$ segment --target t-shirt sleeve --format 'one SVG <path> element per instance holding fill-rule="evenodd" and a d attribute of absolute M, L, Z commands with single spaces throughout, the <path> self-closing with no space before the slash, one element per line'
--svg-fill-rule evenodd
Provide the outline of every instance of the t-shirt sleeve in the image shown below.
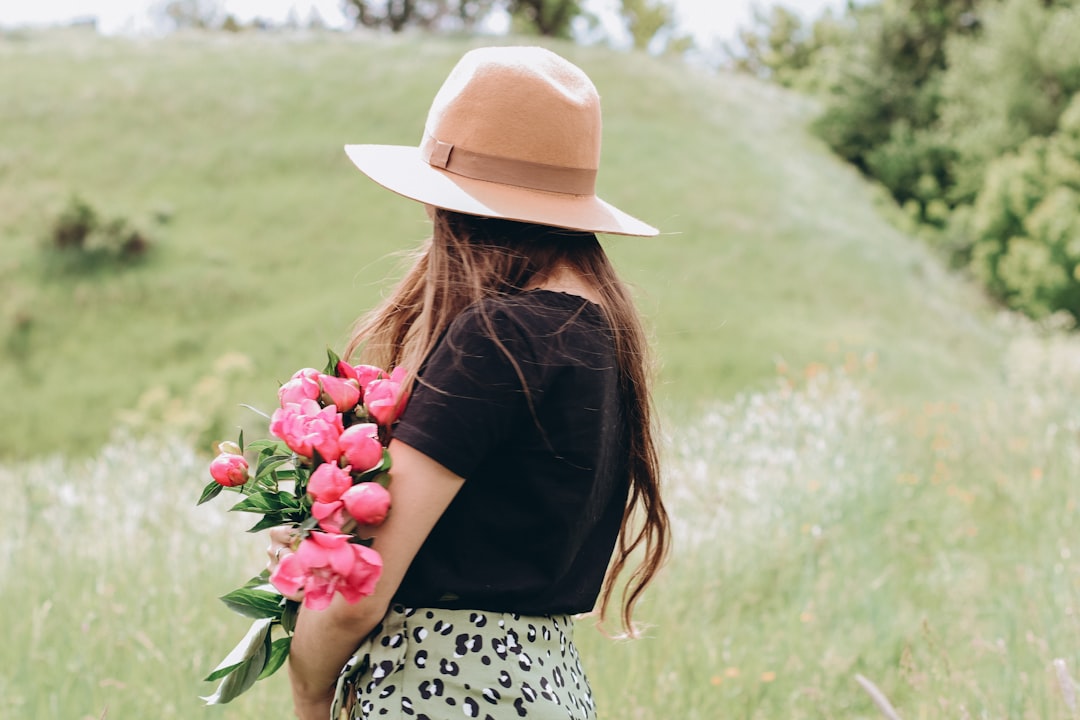
<path fill-rule="evenodd" d="M 532 335 L 519 317 L 503 308 L 490 308 L 485 312 L 478 306 L 466 310 L 456 318 L 421 368 L 410 399 L 394 431 L 395 437 L 443 465 L 466 480 L 477 467 L 522 421 L 532 422 L 532 406 L 542 398 L 547 370 L 537 359 Z"/>

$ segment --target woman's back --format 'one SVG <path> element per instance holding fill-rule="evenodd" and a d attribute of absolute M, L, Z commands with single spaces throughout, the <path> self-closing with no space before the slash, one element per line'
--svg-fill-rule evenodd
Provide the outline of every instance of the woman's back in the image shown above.
<path fill-rule="evenodd" d="M 622 521 L 628 489 L 626 467 L 627 428 L 620 411 L 619 374 L 611 331 L 600 307 L 578 296 L 538 289 L 476 304 L 458 316 L 421 371 L 411 401 L 394 435 L 467 480 L 426 540 L 408 572 L 395 598 L 406 605 L 510 611 L 528 614 L 579 613 L 593 609 Z"/>

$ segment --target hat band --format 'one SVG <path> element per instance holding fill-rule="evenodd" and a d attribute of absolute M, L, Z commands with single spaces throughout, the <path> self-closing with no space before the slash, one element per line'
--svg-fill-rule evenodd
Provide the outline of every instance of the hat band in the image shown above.
<path fill-rule="evenodd" d="M 488 155 L 457 147 L 452 144 L 439 141 L 425 133 L 420 149 L 422 159 L 433 167 L 468 178 L 543 191 L 583 196 L 595 194 L 596 170 L 551 165 L 529 161 Z"/>

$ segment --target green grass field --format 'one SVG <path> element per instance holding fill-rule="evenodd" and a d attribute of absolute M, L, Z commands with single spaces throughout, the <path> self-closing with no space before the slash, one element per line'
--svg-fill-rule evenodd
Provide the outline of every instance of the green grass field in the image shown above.
<path fill-rule="evenodd" d="M 880 196 L 804 131 L 813 106 L 799 97 L 742 78 L 711 76 L 649 57 L 556 45 L 595 78 L 606 108 L 602 195 L 665 229 L 659 240 L 605 239 L 655 330 L 666 441 L 667 493 L 676 524 L 677 551 L 638 614 L 648 637 L 636 642 L 608 641 L 583 621 L 578 636 L 604 719 L 880 717 L 854 676 L 866 675 L 891 698 L 904 718 L 1076 718 L 1080 712 L 1055 667 L 1080 676 L 1080 581 L 1076 478 L 1080 472 L 1080 343 L 996 316 L 978 293 L 880 217 Z M 353 318 L 373 303 L 400 266 L 397 257 L 425 234 L 423 210 L 376 188 L 351 167 L 340 148 L 346 142 L 415 143 L 431 96 L 468 41 L 409 38 L 192 35 L 151 42 L 100 39 L 81 32 L 0 35 L 0 382 L 8 398 L 0 474 L 10 521 L 0 540 L 0 601 L 5 609 L 7 641 L 0 646 L 0 718 L 289 718 L 285 680 L 276 677 L 224 709 L 199 709 L 200 680 L 247 626 L 214 599 L 260 568 L 265 538 L 245 535 L 221 507 L 192 507 L 204 481 L 206 441 L 255 420 L 237 402 L 269 406 L 279 380 L 341 343 Z M 49 223 L 75 192 L 108 215 L 123 215 L 154 230 L 153 252 L 132 268 L 74 268 L 43 246 Z"/>
<path fill-rule="evenodd" d="M 18 409 L 0 456 L 29 457 L 51 448 L 91 453 L 142 394 L 182 395 L 224 355 L 240 352 L 251 360 L 251 371 L 229 382 L 222 407 L 273 399 L 275 385 L 298 367 L 320 363 L 326 345 L 341 346 L 353 319 L 372 305 L 401 267 L 396 254 L 415 246 L 426 232 L 422 208 L 376 187 L 351 166 L 340 147 L 347 142 L 416 143 L 429 100 L 467 43 L 343 37 L 184 36 L 156 42 L 102 40 L 81 32 L 0 39 L 0 84 L 8 100 L 0 108 L 0 224 L 2 304 L 0 382 Z M 743 79 L 705 76 L 643 56 L 557 46 L 591 73 L 603 96 L 606 116 L 601 195 L 659 225 L 666 233 L 657 240 L 610 238 L 605 242 L 622 271 L 636 287 L 655 334 L 662 367 L 660 398 L 678 407 L 760 386 L 774 375 L 778 360 L 799 368 L 811 362 L 842 362 L 847 352 L 878 354 L 883 385 L 901 394 L 921 396 L 960 391 L 994 374 L 1003 339 L 986 322 L 978 294 L 943 273 L 922 247 L 893 229 L 874 212 L 873 192 L 802 129 L 812 108 L 795 96 Z M 151 230 L 158 240 L 143 264 L 119 271 L 73 272 L 42 249 L 51 221 L 74 193 L 108 216 L 125 216 Z M 160 229 L 149 218 L 158 212 L 171 219 Z M 226 410 L 226 427 L 245 416 Z"/>

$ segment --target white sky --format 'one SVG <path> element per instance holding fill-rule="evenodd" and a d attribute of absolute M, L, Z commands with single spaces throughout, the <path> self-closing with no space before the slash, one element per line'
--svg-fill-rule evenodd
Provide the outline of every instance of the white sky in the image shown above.
<path fill-rule="evenodd" d="M 0 0 L 0 26 L 36 25 L 63 22 L 80 17 L 96 17 L 100 31 L 107 33 L 142 32 L 152 29 L 149 8 L 162 5 L 164 0 Z M 844 6 L 844 0 L 671 0 L 683 30 L 694 35 L 702 45 L 708 46 L 716 39 L 730 39 L 738 27 L 748 24 L 753 4 L 765 7 L 780 4 L 798 12 L 807 18 L 817 17 L 827 6 L 838 10 Z M 290 9 L 295 9 L 297 19 L 305 22 L 313 7 L 328 25 L 337 25 L 343 22 L 340 0 L 219 0 L 217 4 L 243 22 L 258 17 L 279 22 L 287 17 Z M 587 5 L 601 16 L 611 17 L 611 9 L 617 6 L 617 0 L 587 0 Z"/>

